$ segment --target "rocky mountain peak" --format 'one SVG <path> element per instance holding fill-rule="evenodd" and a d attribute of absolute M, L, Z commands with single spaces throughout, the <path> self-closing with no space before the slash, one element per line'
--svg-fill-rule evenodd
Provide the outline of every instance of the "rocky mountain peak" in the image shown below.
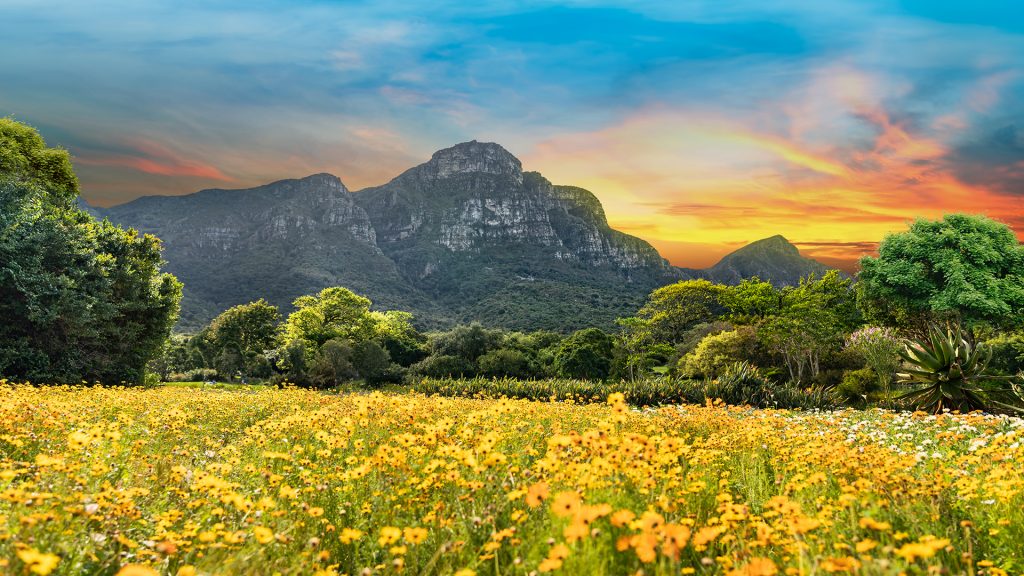
<path fill-rule="evenodd" d="M 434 152 L 430 161 L 418 168 L 433 179 L 444 179 L 463 174 L 479 173 L 509 176 L 519 184 L 523 183 L 522 162 L 497 143 L 478 142 L 473 140 Z"/>

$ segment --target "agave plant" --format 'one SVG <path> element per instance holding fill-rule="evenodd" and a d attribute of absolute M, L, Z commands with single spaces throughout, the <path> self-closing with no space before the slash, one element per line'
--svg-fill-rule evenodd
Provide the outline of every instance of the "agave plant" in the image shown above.
<path fill-rule="evenodd" d="M 938 413 L 946 409 L 963 411 L 978 410 L 992 411 L 996 409 L 1019 411 L 1018 407 L 995 400 L 992 395 L 999 392 L 1011 394 L 1020 400 L 1019 388 L 1012 384 L 1008 389 L 998 390 L 981 388 L 982 383 L 1010 379 L 990 375 L 986 373 L 992 350 L 972 346 L 964 337 L 960 328 L 952 329 L 948 327 L 944 334 L 940 329 L 933 327 L 929 332 L 929 338 L 907 343 L 900 355 L 909 367 L 896 375 L 900 382 L 917 388 L 897 398 L 906 401 L 918 409 Z"/>

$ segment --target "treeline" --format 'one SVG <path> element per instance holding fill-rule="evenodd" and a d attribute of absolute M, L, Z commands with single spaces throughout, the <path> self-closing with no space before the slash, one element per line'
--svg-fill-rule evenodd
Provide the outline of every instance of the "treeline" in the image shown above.
<path fill-rule="evenodd" d="M 484 327 L 479 324 L 459 326 L 444 332 L 422 333 L 413 326 L 411 315 L 403 311 L 372 311 L 370 300 L 338 286 L 295 300 L 294 311 L 283 318 L 278 309 L 262 300 L 228 309 L 197 334 L 172 336 L 148 367 L 163 380 L 178 381 L 214 380 L 284 382 L 313 387 L 329 387 L 357 379 L 371 386 L 402 382 L 411 377 L 504 377 L 531 379 L 550 377 L 582 378 L 600 381 L 609 377 L 614 359 L 614 338 L 598 329 L 588 329 L 566 336 L 551 332 L 522 333 Z"/>

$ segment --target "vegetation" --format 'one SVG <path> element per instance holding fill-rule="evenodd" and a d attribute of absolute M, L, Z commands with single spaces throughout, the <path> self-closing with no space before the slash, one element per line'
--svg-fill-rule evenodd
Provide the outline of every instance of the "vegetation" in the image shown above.
<path fill-rule="evenodd" d="M 907 232 L 889 235 L 881 242 L 878 258 L 866 257 L 861 260 L 858 287 L 860 301 L 869 319 L 888 325 L 915 329 L 924 336 L 929 322 L 949 319 L 962 321 L 969 330 L 985 324 L 1008 327 L 1024 325 L 1024 268 L 1024 248 L 1008 226 L 981 216 L 954 214 L 936 222 L 918 219 Z"/>
<path fill-rule="evenodd" d="M 293 389 L 100 388 L 0 386 L 0 436 L 4 445 L 0 507 L 0 570 L 14 574 L 339 574 L 423 572 L 433 574 L 549 573 L 574 574 L 781 574 L 786 572 L 887 574 L 943 572 L 1000 575 L 1024 570 L 1019 543 L 1024 536 L 1022 420 L 975 415 L 924 417 L 907 413 L 755 411 L 712 405 L 633 412 L 614 394 L 603 404 L 456 399 L 415 395 L 332 395 Z"/>
<path fill-rule="evenodd" d="M 47 148 L 35 130 L 7 119 L 0 119 L 0 320 L 0 373 L 8 378 L 69 383 L 88 381 L 140 383 L 147 363 L 160 352 L 177 317 L 182 286 L 174 277 L 162 273 L 159 239 L 100 222 L 77 208 L 78 186 L 66 151 Z"/>
<path fill-rule="evenodd" d="M 994 398 L 994 391 L 988 391 L 983 387 L 984 383 L 998 378 L 986 372 L 991 356 L 991 349 L 971 346 L 959 329 L 948 329 L 945 333 L 933 328 L 929 338 L 908 344 L 900 354 L 909 366 L 906 371 L 899 374 L 900 381 L 918 388 L 902 396 L 917 406 L 936 413 L 950 409 L 966 411 L 986 409 L 993 406 L 1015 410 L 1014 406 L 1005 405 Z M 1011 391 L 1020 401 L 1020 395 L 1012 387 Z"/>

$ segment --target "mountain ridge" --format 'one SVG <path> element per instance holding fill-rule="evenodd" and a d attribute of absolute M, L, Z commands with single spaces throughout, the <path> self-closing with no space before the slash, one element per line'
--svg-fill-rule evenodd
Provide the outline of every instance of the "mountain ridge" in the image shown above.
<path fill-rule="evenodd" d="M 583 188 L 553 184 L 537 172 L 523 171 L 521 161 L 498 144 L 472 141 L 436 151 L 428 161 L 407 170 L 385 184 L 351 192 L 339 177 L 324 172 L 243 189 L 212 188 L 181 196 L 147 196 L 107 208 L 86 207 L 93 214 L 161 237 L 168 269 L 185 283 L 181 328 L 196 328 L 232 305 L 263 297 L 287 310 L 293 298 L 333 285 L 344 285 L 371 298 L 378 307 L 411 310 L 425 328 L 475 320 L 516 329 L 564 329 L 595 325 L 610 326 L 617 317 L 632 314 L 652 289 L 682 279 L 704 277 L 717 281 L 752 272 L 780 284 L 793 283 L 793 270 L 817 269 L 798 253 L 795 261 L 782 245 L 760 255 L 785 254 L 784 265 L 757 266 L 740 248 L 729 266 L 694 271 L 673 266 L 647 241 L 611 228 L 599 199 Z"/>

